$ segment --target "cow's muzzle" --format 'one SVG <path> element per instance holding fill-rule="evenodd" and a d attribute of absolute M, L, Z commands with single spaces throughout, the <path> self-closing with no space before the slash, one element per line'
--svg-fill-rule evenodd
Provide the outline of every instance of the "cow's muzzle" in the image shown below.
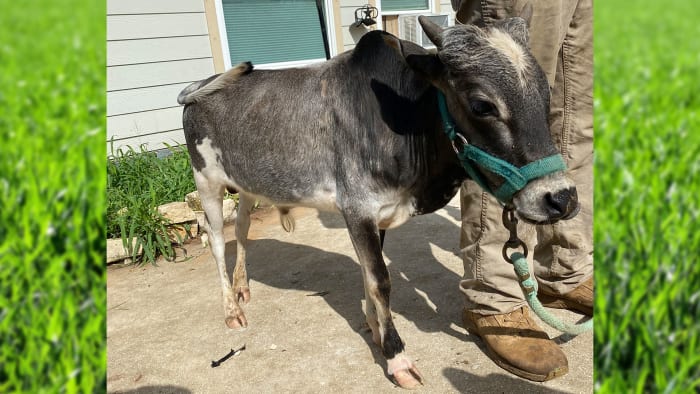
<path fill-rule="evenodd" d="M 576 216 L 581 208 L 578 199 L 577 191 L 572 181 L 565 177 L 561 171 L 532 181 L 524 188 L 514 196 L 513 201 L 519 217 L 528 222 L 535 224 L 549 224 L 554 223 L 560 220 L 567 220 Z"/>
<path fill-rule="evenodd" d="M 578 201 L 577 190 L 573 187 L 563 189 L 552 193 L 548 193 L 545 195 L 546 205 L 550 216 L 556 220 L 566 220 L 574 217 L 578 212 L 580 208 Z"/>

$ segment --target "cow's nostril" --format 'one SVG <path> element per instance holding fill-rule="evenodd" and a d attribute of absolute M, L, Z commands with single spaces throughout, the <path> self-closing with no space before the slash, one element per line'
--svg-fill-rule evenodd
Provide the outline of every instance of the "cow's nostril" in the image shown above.
<path fill-rule="evenodd" d="M 547 193 L 545 197 L 548 209 L 552 215 L 558 218 L 566 216 L 576 208 L 578 204 L 577 197 L 577 193 L 575 188 L 566 188 L 553 193 Z"/>

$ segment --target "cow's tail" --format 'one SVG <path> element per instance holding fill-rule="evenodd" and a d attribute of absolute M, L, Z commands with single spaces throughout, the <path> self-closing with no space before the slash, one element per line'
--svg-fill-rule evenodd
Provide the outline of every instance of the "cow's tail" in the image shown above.
<path fill-rule="evenodd" d="M 289 233 L 293 232 L 295 227 L 295 223 L 294 219 L 290 213 L 288 208 L 279 208 L 280 217 L 280 221 L 281 225 L 285 231 Z"/>
<path fill-rule="evenodd" d="M 241 76 L 250 73 L 254 66 L 249 62 L 244 62 L 215 77 L 192 83 L 183 90 L 182 90 L 177 99 L 178 103 L 184 105 L 193 103 L 235 81 Z"/>

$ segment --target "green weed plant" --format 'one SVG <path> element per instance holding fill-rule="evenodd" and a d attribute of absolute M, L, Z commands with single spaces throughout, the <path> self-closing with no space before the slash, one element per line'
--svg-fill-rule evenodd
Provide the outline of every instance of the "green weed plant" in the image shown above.
<path fill-rule="evenodd" d="M 143 261 L 154 263 L 160 255 L 171 261 L 176 258 L 176 252 L 168 235 L 169 221 L 158 212 L 157 206 L 174 201 L 183 201 L 185 194 L 196 190 L 186 147 L 166 145 L 169 155 L 162 157 L 141 147 L 138 152 L 131 147 L 119 149 L 111 154 L 107 162 L 107 233 L 109 237 L 122 239 L 125 246 L 136 260 L 139 250 L 143 250 Z"/>
<path fill-rule="evenodd" d="M 595 243 L 596 310 L 595 341 L 595 375 L 597 391 L 603 393 L 694 393 L 700 391 L 700 269 L 698 255 L 700 249 L 698 175 L 700 171 L 700 46 L 697 4 L 691 1 L 673 0 L 664 2 L 608 0 L 595 2 Z"/>

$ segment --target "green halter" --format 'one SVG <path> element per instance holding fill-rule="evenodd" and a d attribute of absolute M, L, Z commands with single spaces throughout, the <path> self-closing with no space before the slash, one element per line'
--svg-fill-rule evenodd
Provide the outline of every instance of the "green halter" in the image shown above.
<path fill-rule="evenodd" d="M 519 168 L 468 143 L 465 137 L 457 131 L 454 121 L 448 111 L 444 94 L 438 90 L 438 103 L 444 126 L 445 132 L 450 140 L 463 166 L 472 180 L 476 182 L 486 191 L 493 195 L 502 202 L 506 203 L 510 201 L 515 193 L 522 189 L 529 181 L 559 171 L 566 170 L 566 165 L 561 155 L 557 154 L 542 158 Z M 491 190 L 477 165 L 503 178 L 504 182 L 497 190 Z M 456 142 L 462 144 L 462 150 L 457 149 Z"/>

